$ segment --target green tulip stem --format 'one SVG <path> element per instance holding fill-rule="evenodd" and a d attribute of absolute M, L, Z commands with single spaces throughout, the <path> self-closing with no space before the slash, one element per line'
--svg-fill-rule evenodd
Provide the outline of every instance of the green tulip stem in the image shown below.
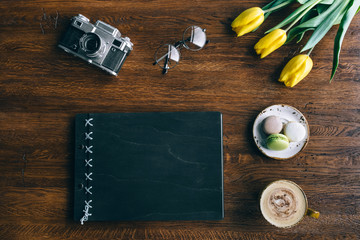
<path fill-rule="evenodd" d="M 303 12 L 303 13 L 298 16 L 291 24 L 286 30 L 283 30 L 286 32 L 292 28 L 299 20 L 301 20 L 302 17 L 308 12 L 316 5 L 323 0 L 319 0 L 315 2 L 306 9 Z"/>
<path fill-rule="evenodd" d="M 262 11 L 265 13 L 273 11 L 283 7 L 287 5 L 293 1 L 286 1 L 284 2 L 283 3 L 276 6 L 275 7 L 264 10 Z"/>
<path fill-rule="evenodd" d="M 313 50 L 315 46 L 313 47 L 308 51 L 307 55 L 309 56 Z"/>

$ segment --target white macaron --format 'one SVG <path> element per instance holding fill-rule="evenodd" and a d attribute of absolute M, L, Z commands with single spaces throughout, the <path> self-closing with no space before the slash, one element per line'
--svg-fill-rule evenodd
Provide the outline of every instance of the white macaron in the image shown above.
<path fill-rule="evenodd" d="M 284 133 L 288 138 L 291 142 L 298 142 L 304 139 L 306 132 L 305 127 L 301 124 L 297 122 L 290 122 L 286 124 L 284 128 Z"/>

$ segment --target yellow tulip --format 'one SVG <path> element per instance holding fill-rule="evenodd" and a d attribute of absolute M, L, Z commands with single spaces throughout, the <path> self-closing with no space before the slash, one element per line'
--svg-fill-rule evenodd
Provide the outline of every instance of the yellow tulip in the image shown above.
<path fill-rule="evenodd" d="M 231 24 L 232 30 L 236 32 L 238 37 L 243 35 L 252 31 L 258 27 L 263 23 L 264 19 L 264 13 L 262 9 L 258 7 L 254 7 L 246 10 L 239 15 Z"/>
<path fill-rule="evenodd" d="M 303 54 L 300 54 L 291 59 L 286 65 L 282 71 L 280 76 L 279 81 L 284 83 L 287 87 L 293 87 L 306 77 L 311 70 L 313 66 L 313 62 L 311 58 L 307 55 Z"/>
<path fill-rule="evenodd" d="M 287 38 L 286 33 L 284 30 L 280 29 L 276 29 L 263 37 L 258 42 L 254 47 L 254 48 L 257 53 L 257 54 L 261 54 L 261 58 L 265 57 L 280 47 L 285 43 Z"/>

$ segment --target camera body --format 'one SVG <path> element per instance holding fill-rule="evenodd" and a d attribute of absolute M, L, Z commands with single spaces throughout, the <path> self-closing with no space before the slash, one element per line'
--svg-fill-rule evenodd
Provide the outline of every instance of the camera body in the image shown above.
<path fill-rule="evenodd" d="M 67 52 L 83 59 L 91 64 L 95 65 L 113 75 L 117 76 L 126 58 L 130 53 L 133 48 L 133 44 L 128 37 L 121 37 L 119 30 L 99 20 L 94 25 L 90 23 L 89 19 L 80 14 L 79 14 L 71 19 L 71 23 L 65 34 L 58 44 L 58 46 Z"/>

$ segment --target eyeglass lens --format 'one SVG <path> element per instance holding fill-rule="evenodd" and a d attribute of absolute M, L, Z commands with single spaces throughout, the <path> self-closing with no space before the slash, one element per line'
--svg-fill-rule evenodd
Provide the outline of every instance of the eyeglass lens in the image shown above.
<path fill-rule="evenodd" d="M 180 59 L 180 53 L 178 49 L 173 45 L 169 44 L 165 44 L 156 51 L 155 58 L 157 63 L 160 67 L 164 69 L 168 69 L 172 68 L 176 66 Z"/>
<path fill-rule="evenodd" d="M 206 35 L 205 30 L 197 26 L 189 26 L 184 32 L 183 37 L 183 41 L 185 45 L 185 47 L 191 50 L 199 50 L 205 46 L 206 42 Z"/>

